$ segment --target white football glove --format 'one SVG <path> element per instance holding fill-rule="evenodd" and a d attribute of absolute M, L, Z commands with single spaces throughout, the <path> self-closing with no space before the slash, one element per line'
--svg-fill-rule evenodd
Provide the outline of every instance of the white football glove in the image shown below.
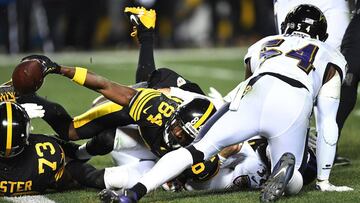
<path fill-rule="evenodd" d="M 26 111 L 30 118 L 30 119 L 37 118 L 42 118 L 44 116 L 45 112 L 45 109 L 44 111 L 43 106 L 35 104 L 36 103 L 23 103 L 25 104 L 21 104 L 21 105 Z"/>
<path fill-rule="evenodd" d="M 316 182 L 316 189 L 321 191 L 323 192 L 327 192 L 325 191 L 331 192 L 333 191 L 338 192 L 353 191 L 353 188 L 346 186 L 336 186 L 332 184 L 327 180 L 319 181 L 318 179 Z"/>
<path fill-rule="evenodd" d="M 213 87 L 211 87 L 209 88 L 210 92 L 209 91 L 208 96 L 215 99 L 219 99 L 223 100 L 223 97 L 220 92 Z"/>

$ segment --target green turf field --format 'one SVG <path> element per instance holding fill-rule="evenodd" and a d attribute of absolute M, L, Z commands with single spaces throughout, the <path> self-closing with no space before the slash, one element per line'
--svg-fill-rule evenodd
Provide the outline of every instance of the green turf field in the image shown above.
<path fill-rule="evenodd" d="M 242 58 L 246 49 L 203 49 L 174 51 L 170 50 L 163 50 L 155 52 L 156 67 L 170 67 L 188 79 L 195 81 L 207 92 L 210 86 L 216 87 L 222 94 L 226 94 L 244 78 Z M 360 113 L 358 104 L 345 126 L 339 149 L 341 155 L 351 158 L 353 164 L 348 167 L 335 167 L 332 172 L 331 181 L 338 185 L 347 185 L 354 188 L 354 192 L 338 193 L 321 193 L 314 190 L 314 184 L 305 187 L 299 195 L 289 198 L 285 198 L 281 201 L 298 202 L 360 202 L 360 137 L 356 134 L 360 133 L 359 117 Z M 136 50 L 133 51 L 115 51 L 55 54 L 51 55 L 52 59 L 61 64 L 72 66 L 82 66 L 101 75 L 123 84 L 134 84 L 135 73 L 138 55 Z M 56 75 L 49 75 L 38 93 L 42 96 L 62 104 L 73 117 L 80 114 L 89 108 L 91 102 L 98 94 L 78 85 L 63 77 Z M 172 193 L 158 190 L 144 197 L 143 202 L 258 202 L 259 191 L 233 192 L 208 192 L 204 191 L 194 192 Z M 91 189 L 79 190 L 45 195 L 47 198 L 56 202 L 75 202 L 79 203 L 98 202 L 97 195 L 98 191 Z M 12 56 L 0 55 L 0 83 L 7 81 L 10 77 L 14 67 L 23 56 L 16 55 Z M 50 134 L 54 132 L 41 120 L 34 120 L 32 123 L 34 127 L 34 132 Z M 90 162 L 99 168 L 103 168 L 112 164 L 109 156 L 95 158 Z M 15 201 L 22 201 L 13 199 L 9 200 L 0 199 L 0 202 Z"/>

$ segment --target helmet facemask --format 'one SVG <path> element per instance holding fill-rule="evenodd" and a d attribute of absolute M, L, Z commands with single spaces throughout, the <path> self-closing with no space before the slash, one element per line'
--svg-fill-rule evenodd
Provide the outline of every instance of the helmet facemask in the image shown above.
<path fill-rule="evenodd" d="M 164 140 L 167 145 L 172 149 L 176 149 L 181 147 L 185 147 L 192 143 L 198 134 L 199 133 L 189 122 L 185 123 L 178 117 L 176 113 L 175 112 L 172 119 L 170 120 L 168 125 L 166 125 L 164 136 Z"/>
<path fill-rule="evenodd" d="M 185 147 L 191 144 L 198 135 L 200 130 L 205 123 L 216 111 L 213 104 L 209 100 L 202 98 L 195 98 L 187 103 L 182 105 L 175 111 L 170 120 L 165 126 L 164 137 L 164 141 L 170 148 L 175 149 L 181 147 Z"/>

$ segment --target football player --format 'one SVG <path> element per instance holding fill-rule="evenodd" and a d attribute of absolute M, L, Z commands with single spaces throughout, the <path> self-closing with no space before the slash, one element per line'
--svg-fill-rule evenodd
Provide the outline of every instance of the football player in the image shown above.
<path fill-rule="evenodd" d="M 39 194 L 50 188 L 55 189 L 63 176 L 65 165 L 65 155 L 63 150 L 57 142 L 53 138 L 38 134 L 30 134 L 30 119 L 25 110 L 20 105 L 13 102 L 0 102 L 0 158 L 0 196 L 13 196 Z"/>
<path fill-rule="evenodd" d="M 337 121 L 339 128 L 339 136 L 344 125 L 345 121 L 354 107 L 356 103 L 357 97 L 358 86 L 360 79 L 360 59 L 359 52 L 357 51 L 360 46 L 360 42 L 359 38 L 360 34 L 360 0 L 356 1 L 355 11 L 353 12 L 353 16 L 344 36 L 341 47 L 341 51 L 345 57 L 348 63 L 348 70 L 343 84 L 342 85 L 340 100 L 339 108 L 337 116 Z M 346 159 L 341 159 L 337 158 L 334 162 L 342 165 L 346 164 L 351 162 Z"/>
<path fill-rule="evenodd" d="M 185 169 L 192 165 L 208 159 L 225 147 L 248 139 L 259 134 L 267 139 L 269 143 L 271 163 L 271 173 L 261 193 L 260 200 L 264 202 L 274 201 L 280 198 L 284 193 L 295 194 L 301 190 L 303 183 L 302 177 L 298 170 L 302 164 L 310 115 L 312 111 L 314 101 L 316 101 L 318 110 L 317 125 L 319 132 L 317 140 L 317 176 L 316 187 L 322 191 L 349 191 L 353 189 L 345 186 L 334 186 L 328 181 L 336 149 L 337 136 L 336 114 L 338 107 L 342 77 L 345 73 L 346 61 L 338 51 L 323 42 L 327 37 L 326 29 L 327 25 L 325 16 L 319 9 L 311 5 L 301 5 L 289 12 L 285 20 L 282 35 L 270 36 L 263 39 L 251 46 L 244 60 L 250 77 L 232 91 L 233 99 L 231 103 L 222 107 L 201 130 L 197 140 L 190 146 L 170 152 L 163 156 L 151 170 L 143 176 L 139 182 L 118 198 L 119 202 L 136 202 L 148 192 L 152 190 L 181 173 Z M 74 73 L 72 69 L 66 69 L 70 72 L 64 74 L 71 78 Z M 88 74 L 84 85 L 94 89 L 88 83 Z M 119 102 L 125 100 L 111 97 Z"/>
<path fill-rule="evenodd" d="M 206 170 L 211 169 L 206 165 L 200 164 L 184 171 L 177 179 L 185 185 L 187 189 L 223 189 L 231 187 L 235 185 L 241 188 L 250 188 L 255 189 L 260 187 L 266 178 L 267 172 L 266 167 L 258 157 L 247 142 L 242 145 L 236 145 L 227 148 L 227 151 L 223 150 L 219 155 L 221 165 L 218 173 L 210 177 L 206 175 L 206 179 L 202 174 L 211 174 Z M 114 160 L 121 167 L 114 167 L 105 171 L 109 173 L 103 177 L 107 188 L 128 188 L 136 183 L 134 181 L 139 179 L 141 174 L 149 170 L 154 164 L 156 159 L 149 152 L 138 138 L 138 132 L 134 129 L 126 128 L 128 129 L 117 129 L 115 149 L 112 153 Z M 166 132 L 164 135 L 164 139 L 172 149 L 188 146 L 198 134 L 198 130 L 203 126 L 197 126 L 197 117 L 205 114 L 206 101 L 201 99 L 194 99 L 175 111 L 175 116 L 171 123 L 167 123 Z M 110 191 L 103 191 L 101 195 L 102 199 L 106 199 L 106 192 Z M 200 173 L 200 169 L 205 171 Z"/>
<path fill-rule="evenodd" d="M 337 49 L 340 50 L 342 41 L 345 31 L 345 30 L 349 23 L 350 19 L 350 11 L 348 1 L 326 0 L 311 1 L 309 0 L 274 0 L 274 8 L 275 20 L 278 28 L 278 32 L 281 33 L 281 22 L 283 22 L 287 13 L 293 8 L 298 5 L 303 4 L 311 4 L 317 6 L 324 14 L 326 18 L 328 23 L 328 27 L 327 32 L 329 35 L 325 42 Z M 350 159 L 340 156 L 336 155 L 334 161 L 334 165 L 341 165 L 345 166 L 350 164 Z M 349 105 L 344 105 L 340 104 L 339 110 L 343 111 L 347 111 Z M 341 118 L 338 118 L 339 122 L 338 125 L 342 126 Z M 347 97 L 341 100 L 346 100 L 351 97 L 348 94 Z M 344 114 L 345 113 L 340 113 L 340 117 Z M 316 115 L 316 107 L 314 110 Z"/>

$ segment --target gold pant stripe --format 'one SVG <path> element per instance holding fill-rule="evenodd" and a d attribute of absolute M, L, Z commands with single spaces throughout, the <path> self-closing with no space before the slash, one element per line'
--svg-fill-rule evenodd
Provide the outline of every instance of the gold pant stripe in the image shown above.
<path fill-rule="evenodd" d="M 105 103 L 95 107 L 80 115 L 75 117 L 73 121 L 75 129 L 83 126 L 95 119 L 109 114 L 118 111 L 120 111 L 123 107 L 113 102 L 109 101 Z"/>
<path fill-rule="evenodd" d="M 12 106 L 10 102 L 6 102 L 7 116 L 7 133 L 6 146 L 6 150 L 5 157 L 7 157 L 9 156 L 11 152 L 12 142 L 12 124 L 13 126 L 12 117 Z"/>

